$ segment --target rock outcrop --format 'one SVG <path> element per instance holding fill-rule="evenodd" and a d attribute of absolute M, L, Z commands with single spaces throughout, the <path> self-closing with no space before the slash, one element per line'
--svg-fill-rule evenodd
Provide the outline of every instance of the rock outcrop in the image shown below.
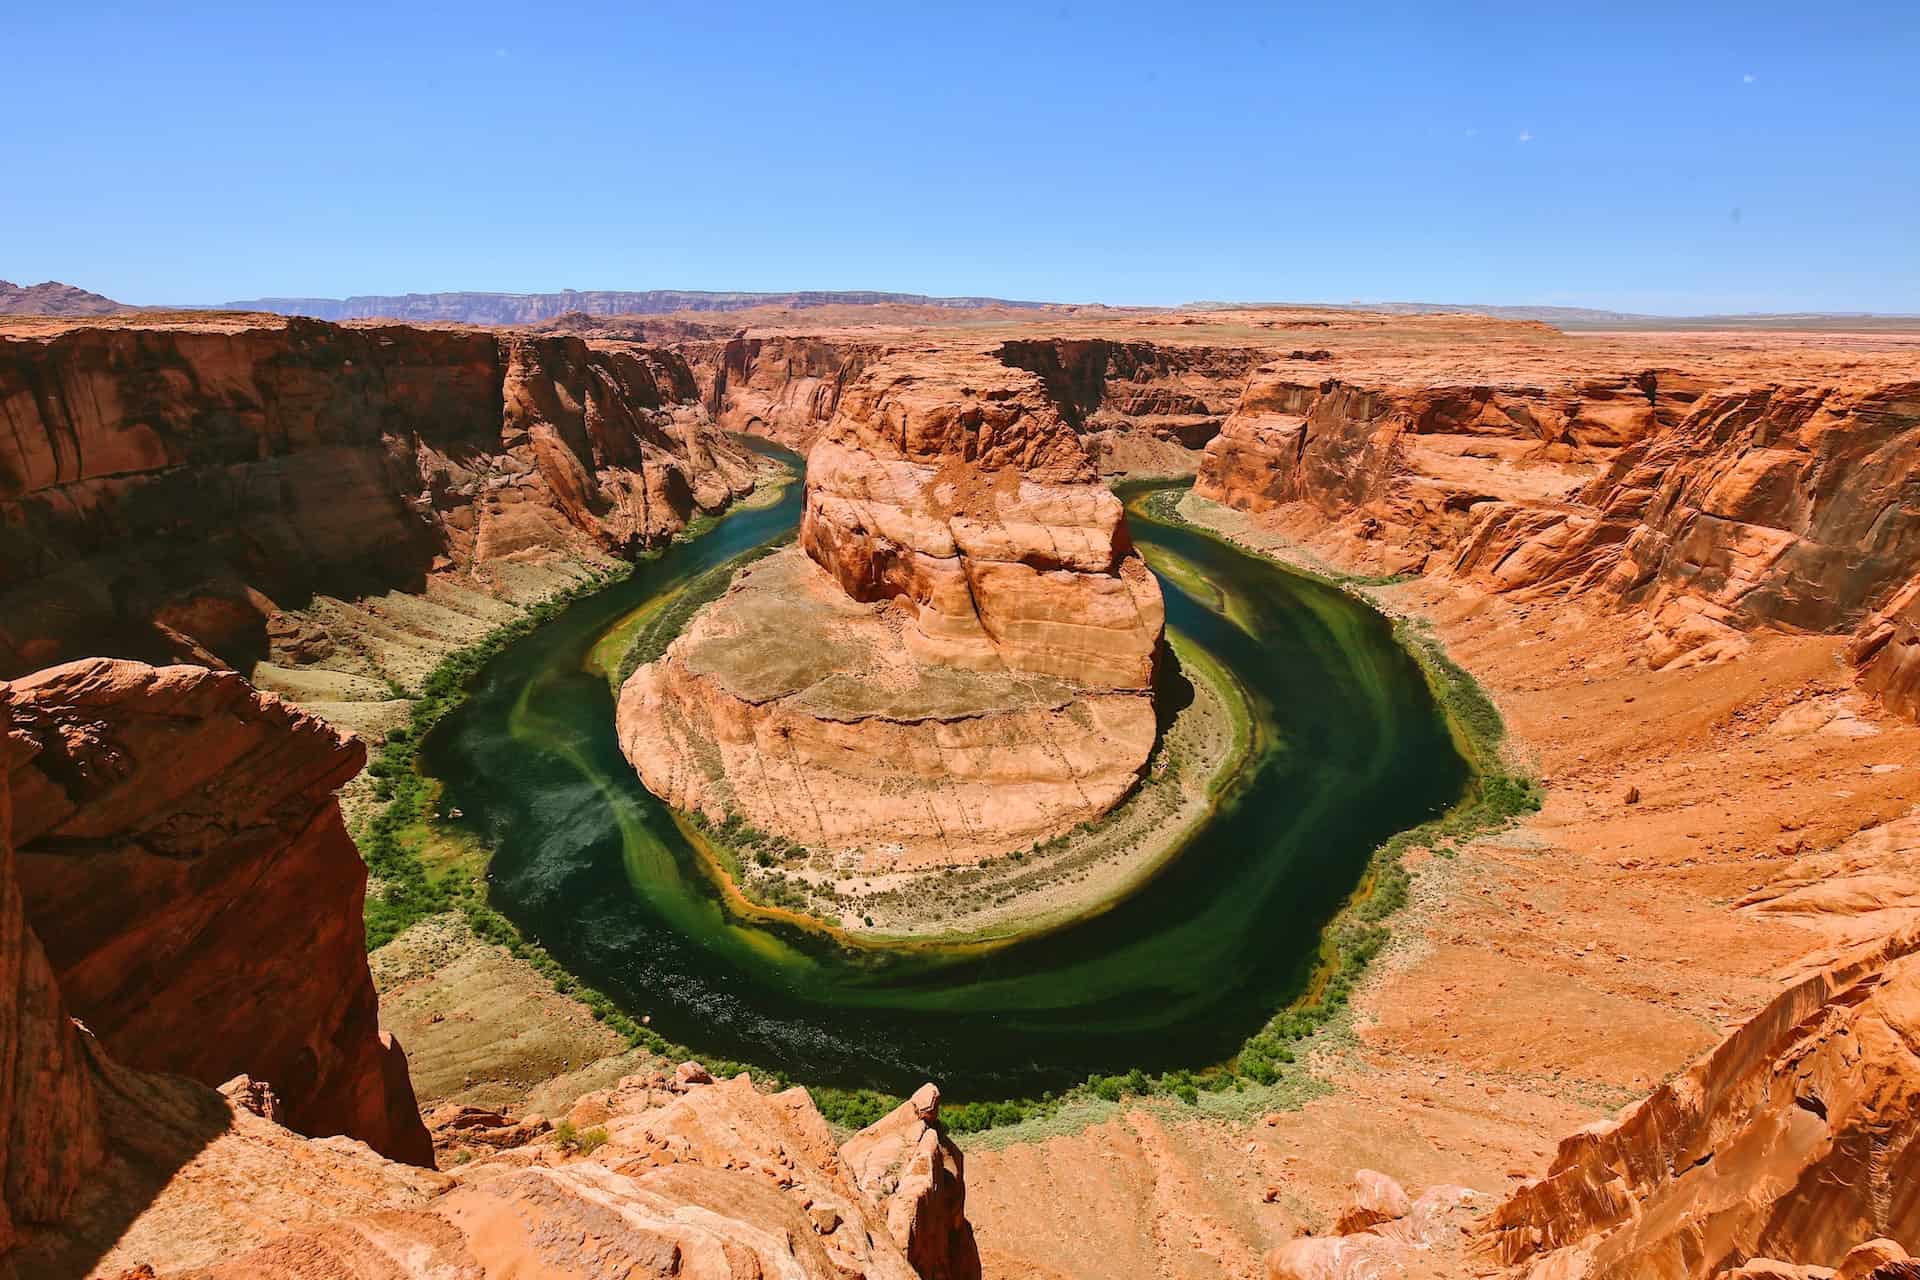
<path fill-rule="evenodd" d="M 0 333 L 0 676 L 91 653 L 243 666 L 270 656 L 275 619 L 319 593 L 347 596 L 420 587 L 433 573 L 485 584 L 497 565 L 530 557 L 628 552 L 676 533 L 696 511 L 714 511 L 753 486 L 752 457 L 711 426 L 685 361 L 665 350 L 568 338 L 223 317 L 198 320 L 138 319 Z"/>
<path fill-rule="evenodd" d="M 1267 1253 L 1264 1267 L 1269 1280 L 1434 1280 L 1459 1275 L 1465 1270 L 1460 1247 L 1476 1192 L 1460 1186 L 1436 1186 L 1413 1199 L 1392 1179 L 1372 1170 L 1357 1171 L 1350 1204 L 1329 1236 L 1301 1236 Z"/>
<path fill-rule="evenodd" d="M 1486 1248 L 1496 1260 L 1544 1280 L 1637 1276 L 1704 1277 L 1755 1258 L 1785 1259 L 1802 1266 L 1839 1267 L 1857 1246 L 1920 1222 L 1920 932 L 1908 929 L 1792 986 L 1689 1070 L 1619 1116 L 1565 1139 L 1546 1176 L 1521 1188 L 1495 1212 L 1486 1232 Z"/>
<path fill-rule="evenodd" d="M 1249 374 L 1268 354 L 1256 348 L 1085 338 L 1056 337 L 1008 340 L 996 352 L 1004 363 L 1038 374 L 1102 470 L 1136 469 L 1174 474 L 1192 471 L 1191 453 L 1212 440 L 1236 405 Z"/>
<path fill-rule="evenodd" d="M 878 343 L 843 337 L 775 334 L 767 336 L 740 334 L 723 343 L 689 343 L 679 346 L 699 378 L 709 412 L 721 429 L 764 436 L 797 451 L 806 452 L 835 413 L 847 386 L 886 350 Z"/>
<path fill-rule="evenodd" d="M 366 870 L 342 822 L 334 792 L 365 764 L 364 746 L 226 672 L 96 659 L 58 667 L 0 686 L 0 701 L 12 715 L 10 778 L 14 856 L 25 919 L 42 940 L 61 996 L 115 1060 L 138 1069 L 182 1074 L 211 1087 L 243 1074 L 272 1084 L 291 1127 L 313 1135 L 347 1134 L 396 1159 L 429 1165 L 433 1159 L 399 1046 L 381 1033 L 361 923 Z"/>
<path fill-rule="evenodd" d="M 1108 810 L 1132 788 L 1156 736 L 1151 687 L 1164 618 L 1158 586 L 1128 541 L 1121 504 L 1098 480 L 1084 451 L 1037 378 L 985 356 L 911 353 L 876 364 L 845 394 L 833 423 L 811 452 L 800 546 L 751 567 L 666 652 L 629 679 L 619 703 L 621 745 L 650 789 L 677 806 L 747 822 L 805 844 L 951 862 L 997 854 L 1050 836 Z"/>
<path fill-rule="evenodd" d="M 1197 493 L 1264 518 L 1357 570 L 1454 576 L 1491 590 L 1571 593 L 1644 614 L 1648 665 L 1712 661 L 1742 653 L 1754 628 L 1854 634 L 1853 652 L 1868 685 L 1909 715 L 1920 711 L 1920 631 L 1915 631 L 1920 512 L 1904 494 L 1920 445 L 1920 384 L 1832 365 L 1679 369 L 1646 365 L 1611 372 L 1599 361 L 1538 368 L 1539 382 L 1456 382 L 1457 372 L 1376 361 L 1306 374 L 1294 361 L 1276 361 L 1255 373 L 1202 463 Z"/>
<path fill-rule="evenodd" d="M 902 640 L 918 658 L 957 667 L 1056 676 L 1093 688 L 1145 690 L 1150 684 L 1164 618 L 1158 585 L 1131 546 L 1120 501 L 1100 483 L 1082 445 L 1039 380 L 984 356 L 899 357 L 875 367 L 849 391 L 834 422 L 810 454 L 800 545 L 857 601 L 894 601 L 909 620 Z"/>
<path fill-rule="evenodd" d="M 929 1280 L 936 1272 L 918 1272 L 884 1225 L 884 1209 L 862 1193 L 835 1153 L 830 1130 L 803 1090 L 759 1093 L 745 1076 L 717 1083 L 699 1077 L 630 1076 L 611 1089 L 582 1098 L 550 1134 L 529 1130 L 517 1146 L 485 1151 L 445 1175 L 398 1169 L 357 1148 L 288 1141 L 283 1130 L 233 1104 L 229 1127 L 193 1157 L 106 1254 L 92 1274 L 110 1276 L 145 1266 L 165 1280 L 432 1280 L 449 1275 L 489 1280 L 531 1276 L 592 1280 L 608 1276 L 680 1276 L 700 1280 L 785 1277 L 789 1280 Z M 209 1190 L 261 1182 L 253 1212 L 213 1222 L 197 1236 L 177 1229 L 206 1211 Z M 971 1239 L 962 1213 L 954 1229 Z"/>
<path fill-rule="evenodd" d="M 84 1035 L 72 1022 L 40 942 L 24 913 L 11 834 L 11 774 L 28 748 L 12 735 L 7 703 L 0 698 L 0 1270 L 23 1229 L 60 1221 L 105 1154 L 105 1135 L 88 1046 Z"/>
<path fill-rule="evenodd" d="M 922 1280 L 979 1280 L 981 1265 L 972 1230 L 965 1217 L 964 1156 L 940 1127 L 938 1087 L 928 1083 L 883 1119 L 859 1133 L 840 1148 L 839 1157 L 856 1187 L 881 1207 L 887 1230 Z"/>

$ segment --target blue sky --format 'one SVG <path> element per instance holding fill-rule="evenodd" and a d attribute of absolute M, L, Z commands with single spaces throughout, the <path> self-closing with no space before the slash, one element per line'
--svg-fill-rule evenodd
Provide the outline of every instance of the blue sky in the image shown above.
<path fill-rule="evenodd" d="M 1841 309 L 1920 313 L 1920 4 L 1335 6 L 1085 3 L 892 5 L 35 4 L 14 0 L 0 19 L 0 278 L 58 278 L 139 303 L 474 288 L 861 288 L 1151 304 L 1203 299 L 1404 299 L 1585 305 L 1654 311 Z"/>

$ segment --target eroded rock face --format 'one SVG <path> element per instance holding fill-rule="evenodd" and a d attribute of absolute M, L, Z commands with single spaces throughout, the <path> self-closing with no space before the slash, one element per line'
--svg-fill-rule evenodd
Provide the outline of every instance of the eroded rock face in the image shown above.
<path fill-rule="evenodd" d="M 0 697 L 0 1269 L 23 1229 L 59 1222 L 104 1156 L 105 1136 L 88 1047 L 70 1019 L 52 969 L 23 909 L 11 834 L 10 774 L 32 747 L 12 735 L 7 703 Z"/>
<path fill-rule="evenodd" d="M 1129 543 L 1120 501 L 1097 480 L 1086 454 L 1037 379 L 986 356 L 917 353 L 876 364 L 846 394 L 833 424 L 811 452 L 800 546 L 753 565 L 657 661 L 639 669 L 623 689 L 618 716 L 621 745 L 649 788 L 676 806 L 746 821 L 806 845 L 883 850 L 888 858 L 961 861 L 1019 848 L 1106 812 L 1132 789 L 1156 736 L 1150 688 L 1165 615 L 1157 584 Z"/>
<path fill-rule="evenodd" d="M 1798 1265 L 1837 1267 L 1858 1246 L 1920 1220 L 1920 935 L 1909 928 L 1790 988 L 1692 1068 L 1619 1116 L 1565 1139 L 1545 1178 L 1521 1188 L 1495 1212 L 1487 1231 L 1488 1249 L 1504 1265 L 1524 1264 L 1538 1277 L 1707 1276 L 1751 1258 L 1784 1259 Z"/>
<path fill-rule="evenodd" d="M 1911 715 L 1920 706 L 1913 565 L 1920 554 L 1920 518 L 1903 494 L 1920 449 L 1920 384 L 1854 379 L 1833 382 L 1741 381 L 1716 387 L 1714 375 L 1656 368 L 1601 375 L 1563 368 L 1538 384 L 1449 385 L 1304 377 L 1289 363 L 1257 372 L 1202 464 L 1198 493 L 1244 510 L 1267 513 L 1361 568 L 1462 577 L 1495 591 L 1587 592 L 1646 615 L 1648 665 L 1713 661 L 1746 651 L 1745 633 L 1762 626 L 1858 634 L 1853 650 L 1870 686 Z"/>
<path fill-rule="evenodd" d="M 1084 338 L 1061 337 L 1008 340 L 996 353 L 1004 363 L 1039 375 L 1101 469 L 1123 470 L 1132 467 L 1171 474 L 1190 472 L 1194 463 L 1180 453 L 1200 449 L 1216 435 L 1238 401 L 1248 375 L 1267 355 L 1257 349 Z"/>
<path fill-rule="evenodd" d="M 515 558 L 628 551 L 676 533 L 696 511 L 715 511 L 752 486 L 751 457 L 711 427 L 686 362 L 664 350 L 570 338 L 395 327 L 347 328 L 313 321 L 246 318 L 178 323 L 110 322 L 0 337 L 0 676 L 91 652 L 243 666 L 266 656 L 275 617 L 318 593 L 352 595 L 420 586 L 430 573 L 457 573 L 484 586 L 491 564 Z"/>
<path fill-rule="evenodd" d="M 717 1084 L 658 1075 L 628 1077 L 614 1089 L 580 1099 L 566 1120 L 573 1135 L 592 1134 L 594 1148 L 579 1154 L 554 1134 L 462 1164 L 428 1200 L 405 1184 L 386 1191 L 389 1205 L 288 1220 L 291 1230 L 274 1238 L 270 1223 L 257 1223 L 250 1246 L 230 1243 L 215 1256 L 190 1243 L 147 1258 L 159 1276 L 211 1280 L 268 1277 L 301 1280 L 353 1276 L 416 1280 L 447 1276 L 597 1279 L 610 1275 L 671 1275 L 711 1280 L 751 1277 L 832 1280 L 858 1274 L 874 1280 L 925 1280 L 956 1273 L 918 1270 L 888 1232 L 883 1211 L 860 1190 L 834 1152 L 831 1132 L 803 1090 L 759 1094 L 744 1076 Z M 379 1187 L 376 1170 L 355 1181 Z"/>
<path fill-rule="evenodd" d="M 939 1125 L 940 1094 L 936 1086 L 927 1084 L 876 1124 L 861 1131 L 840 1148 L 840 1158 L 856 1187 L 881 1206 L 888 1232 L 922 1280 L 979 1280 L 981 1261 L 965 1211 L 964 1157 Z"/>
<path fill-rule="evenodd" d="M 333 793 L 365 764 L 364 746 L 225 672 L 94 658 L 0 685 L 12 721 L 13 836 L 25 918 L 48 944 L 47 959 L 67 1004 L 118 1062 L 219 1085 L 242 1073 L 272 1086 L 289 1125 L 311 1135 L 348 1134 L 397 1159 L 430 1165 L 432 1157 L 399 1046 L 381 1032 L 361 926 L 366 870 L 343 824 Z"/>
<path fill-rule="evenodd" d="M 832 426 L 810 455 L 800 545 L 857 601 L 897 601 L 912 619 L 903 641 L 922 659 L 978 670 L 1001 670 L 1058 676 L 1092 688 L 1149 688 L 1164 619 L 1158 586 L 1130 545 L 1120 501 L 1099 482 L 1083 447 L 1038 380 L 985 356 L 899 357 L 875 368 L 850 390 Z"/>
<path fill-rule="evenodd" d="M 845 390 L 886 348 L 880 344 L 839 338 L 802 335 L 741 336 L 719 343 L 689 343 L 681 347 L 700 378 L 709 411 L 721 429 L 761 435 L 804 454 L 835 414 Z"/>
<path fill-rule="evenodd" d="M 1329 1236 L 1302 1236 L 1269 1252 L 1264 1261 L 1267 1280 L 1434 1280 L 1464 1273 L 1460 1244 L 1477 1193 L 1460 1186 L 1437 1186 L 1412 1199 L 1398 1183 L 1374 1170 L 1357 1171 L 1349 1205 Z"/>

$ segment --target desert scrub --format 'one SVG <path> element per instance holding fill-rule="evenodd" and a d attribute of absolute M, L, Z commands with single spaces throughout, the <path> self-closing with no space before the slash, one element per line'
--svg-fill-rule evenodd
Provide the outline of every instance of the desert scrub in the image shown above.
<path fill-rule="evenodd" d="M 610 1140 L 606 1128 L 597 1127 L 581 1131 L 576 1129 L 572 1122 L 563 1120 L 554 1129 L 555 1144 L 562 1150 L 574 1155 L 589 1155 Z"/>

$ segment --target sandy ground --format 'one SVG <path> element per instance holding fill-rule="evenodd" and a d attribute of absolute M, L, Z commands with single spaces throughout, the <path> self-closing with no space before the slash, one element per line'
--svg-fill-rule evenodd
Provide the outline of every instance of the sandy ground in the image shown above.
<path fill-rule="evenodd" d="M 1520 827 L 1474 843 L 1452 859 L 1419 855 L 1413 906 L 1394 921 L 1396 938 L 1363 987 L 1350 1035 L 1336 1036 L 1315 1061 L 1333 1090 L 1299 1109 L 1251 1119 L 1201 1119 L 1159 1103 L 1064 1137 L 969 1153 L 969 1207 L 991 1275 L 1099 1277 L 1258 1276 L 1261 1252 L 1300 1231 L 1324 1229 L 1338 1212 L 1355 1168 L 1378 1168 L 1416 1189 L 1444 1180 L 1492 1193 L 1541 1172 L 1560 1136 L 1637 1098 L 1711 1045 L 1801 971 L 1833 954 L 1826 934 L 1736 905 L 1803 853 L 1836 845 L 1857 831 L 1910 813 L 1920 799 L 1920 728 L 1881 716 L 1852 686 L 1833 637 L 1759 636 L 1751 656 L 1731 664 L 1650 673 L 1639 659 L 1639 622 L 1560 601 L 1526 603 L 1422 581 L 1375 591 L 1384 607 L 1429 618 L 1452 655 L 1481 679 L 1503 707 L 1514 743 L 1548 781 L 1545 810 Z"/>

